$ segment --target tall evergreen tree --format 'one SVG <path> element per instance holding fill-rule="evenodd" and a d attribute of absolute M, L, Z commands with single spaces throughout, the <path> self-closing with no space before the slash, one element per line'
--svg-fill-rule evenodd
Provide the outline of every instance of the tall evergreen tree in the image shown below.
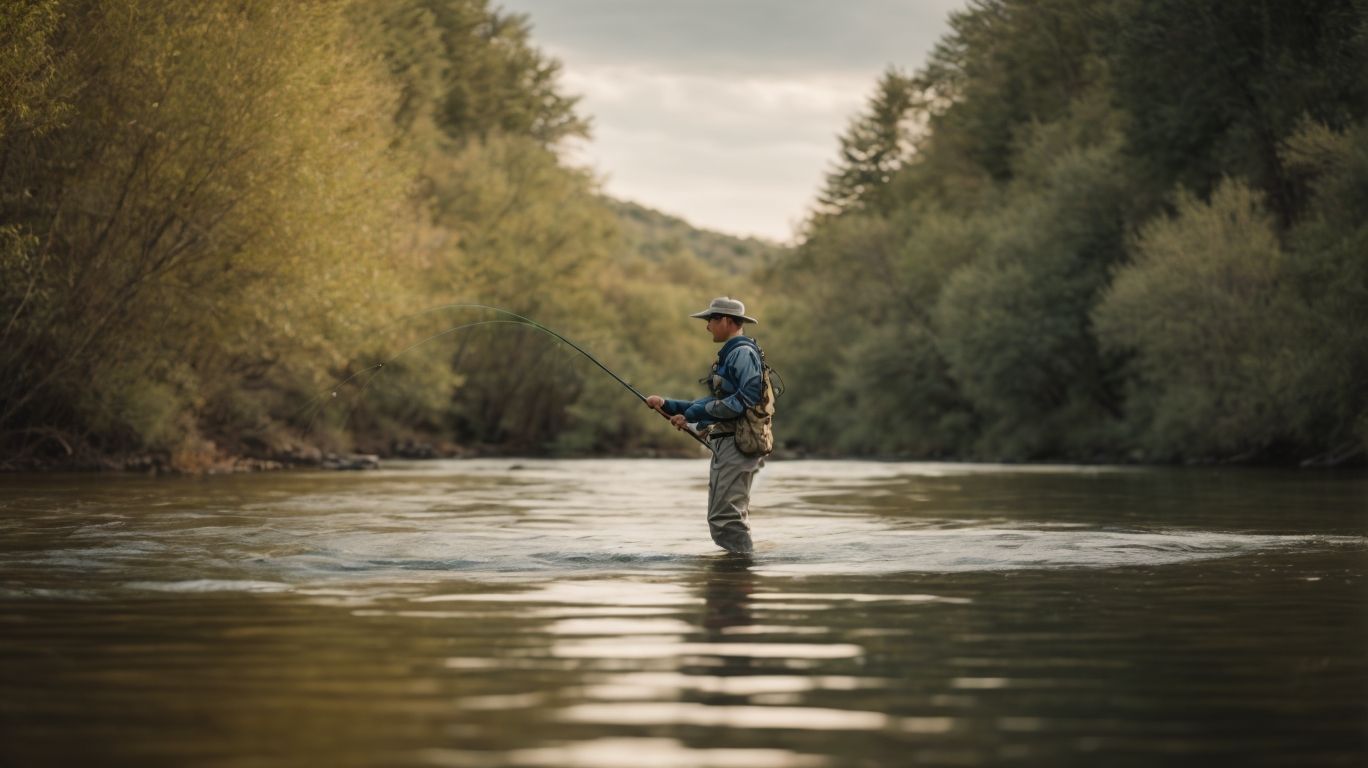
<path fill-rule="evenodd" d="M 913 152 L 914 122 L 918 100 L 913 80 L 894 67 L 883 73 L 865 111 L 855 117 L 840 141 L 839 159 L 835 169 L 827 175 L 826 184 L 819 197 L 819 213 L 834 214 L 866 208 L 881 209 L 886 201 L 883 191 L 898 169 L 904 165 Z"/>

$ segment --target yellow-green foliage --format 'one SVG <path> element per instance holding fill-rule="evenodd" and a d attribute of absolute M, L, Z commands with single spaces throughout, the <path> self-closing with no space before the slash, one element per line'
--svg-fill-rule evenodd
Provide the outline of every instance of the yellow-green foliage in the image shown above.
<path fill-rule="evenodd" d="M 53 50 L 50 41 L 59 20 L 59 0 L 29 0 L 25 2 L 0 2 L 0 92 L 6 95 L 0 99 L 0 141 L 12 132 L 21 130 L 42 133 L 56 126 L 69 114 L 68 105 L 59 91 L 62 60 Z"/>
<path fill-rule="evenodd" d="M 707 361 L 709 344 L 683 316 L 711 295 L 738 289 L 687 248 L 641 256 L 618 235 L 616 217 L 588 173 L 567 166 L 559 156 L 561 140 L 588 132 L 557 80 L 560 65 L 531 46 L 527 19 L 493 9 L 486 0 L 403 0 L 391 3 L 128 0 L 0 1 L 0 84 L 0 279 L 0 443 L 10 456 L 57 449 L 154 450 L 189 468 L 208 467 L 217 451 L 272 451 L 305 440 L 340 449 L 356 438 L 368 446 L 414 437 L 486 443 L 517 450 L 614 450 L 678 440 L 629 395 L 553 338 L 506 325 L 450 330 L 491 316 L 459 309 L 427 310 L 461 301 L 503 306 L 557 327 L 648 388 L 679 391 Z"/>
<path fill-rule="evenodd" d="M 706 338 L 691 338 L 687 314 L 708 295 L 708 288 L 688 289 L 713 274 L 690 253 L 678 254 L 689 262 L 679 273 L 627 250 L 618 237 L 614 215 L 593 192 L 595 183 L 582 172 L 560 166 L 554 154 L 532 138 L 502 137 L 470 142 L 453 155 L 443 174 L 433 174 L 434 219 L 453 234 L 450 243 L 438 256 L 429 301 L 434 304 L 462 301 L 495 305 L 529 316 L 575 340 L 625 377 L 646 388 L 671 383 L 663 375 L 672 367 L 707 366 Z M 522 450 L 622 450 L 642 441 L 671 435 L 648 421 L 654 416 L 588 361 L 548 335 L 522 328 L 497 325 L 461 331 L 452 351 L 453 368 L 463 379 L 451 416 L 456 433 L 477 441 Z M 446 326 L 498 315 L 457 311 L 437 314 Z M 669 353 L 673 350 L 692 350 L 686 361 Z"/>
<path fill-rule="evenodd" d="M 442 257 L 430 298 L 433 303 L 461 301 L 504 307 L 556 329 L 584 343 L 602 343 L 611 337 L 603 322 L 610 313 L 598 296 L 597 280 L 606 268 L 611 220 L 587 191 L 588 179 L 561 167 L 552 153 L 529 138 L 503 137 L 473 142 L 454 155 L 444 174 L 433 179 L 436 192 L 435 219 L 455 235 Z M 466 382 L 455 416 L 461 429 L 485 443 L 518 443 L 521 448 L 538 448 L 564 427 L 563 409 L 577 387 L 579 364 L 553 338 L 521 328 L 494 326 L 464 332 L 452 362 Z M 448 325 L 479 318 L 479 314 L 460 313 L 443 316 Z"/>
<path fill-rule="evenodd" d="M 183 437 L 195 441 L 196 416 L 245 385 L 273 398 L 295 386 L 313 387 L 377 312 L 383 316 L 390 272 L 401 260 L 391 243 L 390 222 L 406 188 L 403 168 L 389 160 L 391 94 L 375 61 L 356 54 L 349 26 L 332 3 L 210 2 L 196 4 L 108 1 L 92 4 L 58 4 L 61 23 L 51 40 L 70 58 L 70 75 L 80 86 L 68 121 L 60 130 L 12 132 L 4 149 L 21 160 L 5 167 L 6 189 L 24 189 L 22 199 L 6 198 L 5 217 L 11 228 L 35 233 L 41 269 L 31 270 L 26 303 L 6 296 L 11 323 L 0 362 L 16 373 L 5 378 L 1 424 L 61 423 L 97 435 L 111 447 L 166 447 L 173 439 L 165 426 L 179 410 Z M 7 268 L 25 269 L 19 259 L 7 257 Z"/>

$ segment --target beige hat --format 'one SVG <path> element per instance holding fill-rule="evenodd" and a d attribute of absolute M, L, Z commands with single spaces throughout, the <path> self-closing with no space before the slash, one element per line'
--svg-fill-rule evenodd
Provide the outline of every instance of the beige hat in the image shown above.
<path fill-rule="evenodd" d="M 714 298 L 708 308 L 700 312 L 692 314 L 689 317 L 700 318 L 707 318 L 713 315 L 724 315 L 733 317 L 743 322 L 758 323 L 756 319 L 745 315 L 745 305 L 740 301 L 723 296 Z"/>

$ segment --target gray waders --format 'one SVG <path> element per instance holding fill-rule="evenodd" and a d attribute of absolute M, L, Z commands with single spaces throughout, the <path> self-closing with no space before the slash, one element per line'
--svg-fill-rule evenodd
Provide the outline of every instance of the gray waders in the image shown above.
<path fill-rule="evenodd" d="M 734 553 L 752 553 L 753 547 L 748 520 L 750 491 L 754 476 L 763 464 L 763 458 L 746 456 L 738 450 L 733 435 L 712 437 L 713 456 L 710 467 L 708 522 L 712 538 L 717 545 Z"/>

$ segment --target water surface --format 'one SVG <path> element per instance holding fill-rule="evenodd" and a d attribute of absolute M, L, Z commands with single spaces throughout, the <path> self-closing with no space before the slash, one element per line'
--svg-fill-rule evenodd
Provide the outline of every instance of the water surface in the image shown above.
<path fill-rule="evenodd" d="M 304 472 L 194 479 L 93 476 L 0 476 L 0 765 L 730 766 L 1039 765 L 1362 765 L 1368 758 L 1368 481 L 1361 475 L 1248 471 L 976 466 L 849 462 L 772 462 L 756 481 L 754 558 L 728 556 L 711 546 L 703 518 L 707 462 L 481 460 L 400 464 L 363 474 Z"/>

